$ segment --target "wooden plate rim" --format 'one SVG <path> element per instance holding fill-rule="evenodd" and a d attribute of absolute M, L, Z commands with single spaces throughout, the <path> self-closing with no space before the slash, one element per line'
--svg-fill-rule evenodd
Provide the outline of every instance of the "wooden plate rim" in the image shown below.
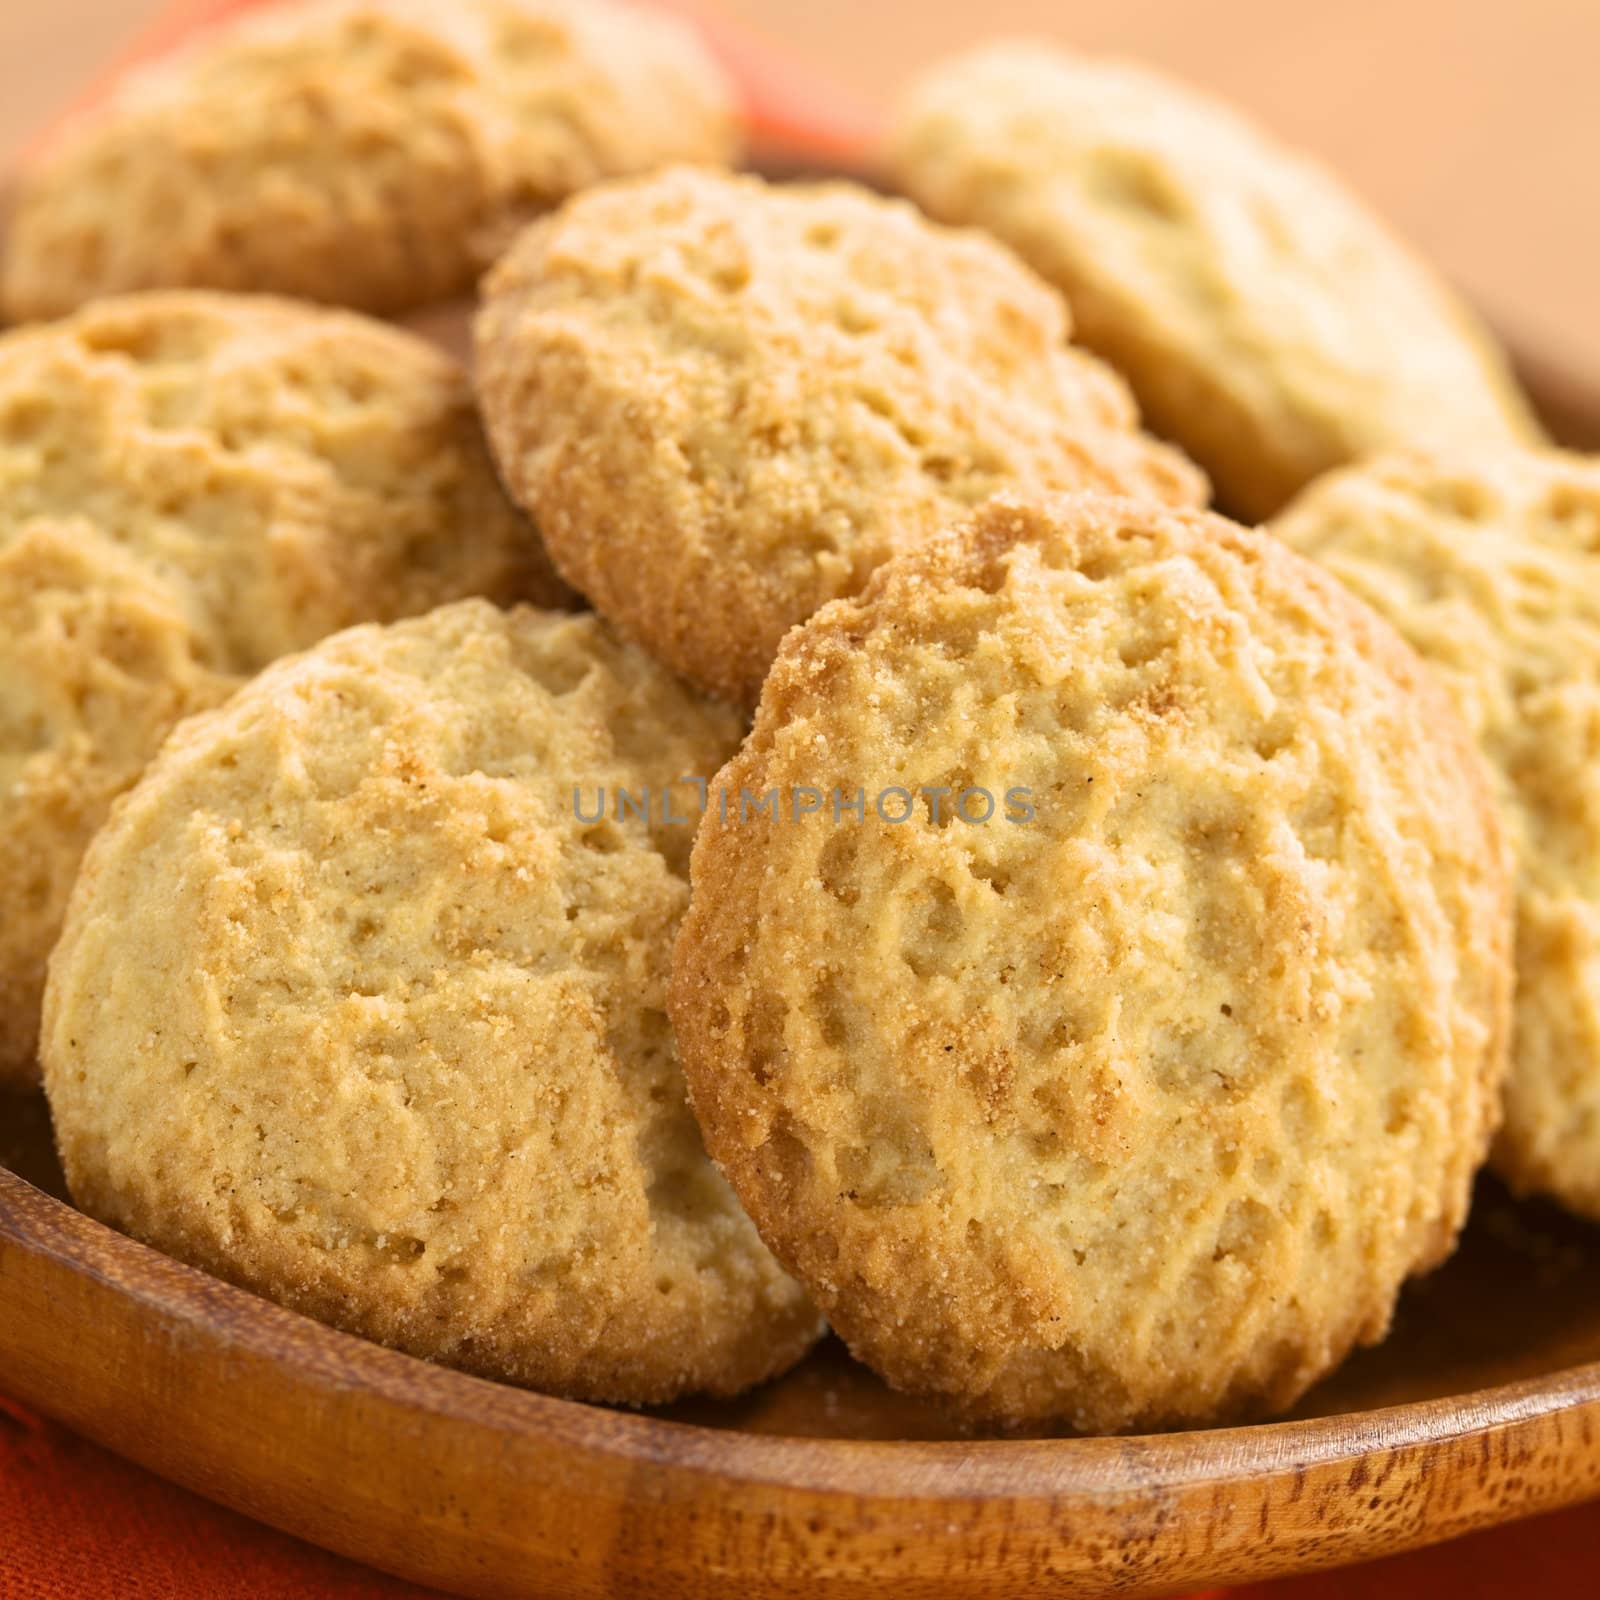
<path fill-rule="evenodd" d="M 854 1496 L 863 1492 L 859 1466 L 878 1488 L 885 1459 L 953 1469 L 952 1475 L 918 1476 L 918 1498 L 1017 1497 L 1016 1471 L 1021 1463 L 1050 1477 L 1037 1493 L 1051 1496 L 1156 1491 L 1349 1459 L 1360 1451 L 1433 1446 L 1580 1406 L 1600 1406 L 1600 1361 L 1460 1395 L 1316 1418 L 1161 1434 L 1037 1439 L 865 1440 L 757 1434 L 668 1419 L 534 1393 L 427 1362 L 307 1318 L 122 1235 L 0 1166 L 0 1248 L 12 1244 L 152 1309 L 165 1322 L 183 1325 L 272 1361 L 281 1356 L 281 1332 L 292 1328 L 308 1375 L 469 1426 L 564 1435 L 563 1442 L 591 1455 L 660 1462 L 723 1479 Z M 240 1314 L 224 1336 L 216 1328 L 219 1308 Z M 1006 1483 L 991 1483 L 988 1468 L 1004 1459 Z M 825 1460 L 843 1472 L 796 1471 Z"/>

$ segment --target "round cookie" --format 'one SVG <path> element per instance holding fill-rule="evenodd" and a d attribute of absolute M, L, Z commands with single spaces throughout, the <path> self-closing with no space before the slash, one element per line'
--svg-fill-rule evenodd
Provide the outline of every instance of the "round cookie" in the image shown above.
<path fill-rule="evenodd" d="M 588 183 L 671 160 L 730 160 L 737 148 L 732 90 L 689 27 L 652 9 L 601 0 L 310 0 L 215 25 L 179 52 L 131 75 L 50 143 L 22 178 L 0 276 L 0 305 L 13 320 L 56 316 L 104 293 L 185 285 L 282 293 L 388 313 L 467 291 L 517 225 Z"/>
<path fill-rule="evenodd" d="M 875 567 L 999 489 L 1015 483 L 1116 490 L 1187 503 L 1204 498 L 1204 482 L 1183 459 L 1141 434 L 1124 386 L 1102 365 L 1065 345 L 1069 322 L 1062 300 L 991 240 L 930 225 L 910 207 L 844 184 L 772 187 L 758 179 L 682 169 L 591 189 L 527 231 L 489 275 L 476 330 L 478 384 L 491 441 L 510 489 L 537 518 L 559 570 L 605 614 L 679 673 L 720 695 L 752 704 L 783 633 L 829 599 L 859 590 Z"/>
<path fill-rule="evenodd" d="M 887 564 L 860 598 L 833 603 L 785 640 L 745 747 L 723 772 L 695 845 L 693 900 L 676 949 L 672 1010 L 685 1072 L 707 1143 L 777 1255 L 805 1282 L 850 1348 L 897 1386 L 943 1397 L 977 1420 L 1106 1431 L 1196 1422 L 1285 1406 L 1355 1346 L 1382 1337 L 1400 1284 L 1450 1252 L 1495 1119 L 1508 1033 L 1511 927 L 1505 851 L 1478 756 L 1423 668 L 1383 623 L 1275 541 L 1212 516 L 1112 498 L 1006 496 L 981 509 L 957 534 Z M 777 791 L 777 817 L 743 803 Z"/>
<path fill-rule="evenodd" d="M 0 907 L 0 1082 L 31 1080 L 44 965 L 84 846 L 115 796 L 132 782 L 179 718 L 216 702 L 269 661 L 356 621 L 409 615 L 469 594 L 558 602 L 564 594 L 531 530 L 498 489 L 462 370 L 418 339 L 361 317 L 271 300 L 168 291 L 99 302 L 68 321 L 0 336 Z"/>
<path fill-rule="evenodd" d="M 1517 860 L 1517 968 L 1512 1069 L 1493 1163 L 1518 1190 L 1547 1192 L 1583 1215 L 1600 1221 L 1600 461 L 1552 452 L 1514 451 L 1392 456 L 1320 481 L 1287 509 L 1272 530 L 1301 553 L 1314 558 L 1395 625 L 1439 675 L 1489 761 Z"/>
<path fill-rule="evenodd" d="M 270 669 L 220 710 L 184 724 L 91 846 L 51 968 L 42 1051 L 56 1134 L 73 1197 L 89 1212 L 175 1255 L 345 1329 L 482 1374 L 588 1399 L 653 1403 L 693 1390 L 733 1393 L 791 1364 L 817 1335 L 817 1315 L 772 1258 L 702 1149 L 674 1055 L 665 994 L 672 935 L 686 903 L 689 829 L 627 811 L 588 822 L 595 787 L 639 794 L 715 768 L 740 739 L 736 714 L 695 696 L 595 619 L 466 601 L 401 624 L 355 628 Z"/>
<path fill-rule="evenodd" d="M 1126 374 L 1154 431 L 1181 444 L 1212 476 L 1221 505 L 1247 520 L 1270 515 L 1312 477 L 1376 449 L 1429 437 L 1501 444 L 1538 439 L 1538 428 L 1491 338 L 1434 274 L 1325 169 L 1279 144 L 1225 105 L 1143 67 L 1080 56 L 1031 40 L 987 45 L 933 69 L 911 87 L 894 117 L 886 156 L 897 183 L 936 217 L 990 228 L 1068 295 L 1081 341 Z"/>

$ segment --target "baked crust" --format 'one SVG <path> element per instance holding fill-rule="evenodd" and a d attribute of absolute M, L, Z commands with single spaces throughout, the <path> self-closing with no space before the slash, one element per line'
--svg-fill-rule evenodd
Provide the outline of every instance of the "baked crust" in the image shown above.
<path fill-rule="evenodd" d="M 990 44 L 935 68 L 914 83 L 895 116 L 886 157 L 896 181 L 935 217 L 991 229 L 1069 298 L 1080 340 L 1127 376 L 1153 429 L 1186 449 L 1211 475 L 1222 507 L 1247 521 L 1269 516 L 1316 475 L 1379 449 L 1429 438 L 1500 445 L 1539 440 L 1541 433 L 1492 338 L 1442 281 L 1325 169 L 1281 145 L 1222 103 L 1142 66 L 1080 56 L 1043 41 Z"/>
<path fill-rule="evenodd" d="M 178 1257 L 338 1326 L 474 1372 L 584 1399 L 646 1403 L 697 1390 L 732 1394 L 796 1361 L 818 1333 L 817 1315 L 772 1258 L 703 1151 L 675 1061 L 664 996 L 672 936 L 686 901 L 687 829 L 631 814 L 580 817 L 572 787 L 651 788 L 712 767 L 738 743 L 738 717 L 690 693 L 594 619 L 465 601 L 401 624 L 355 628 L 270 668 L 220 710 L 184 723 L 90 848 L 51 967 L 42 1053 L 55 1128 L 72 1196 L 87 1211 Z"/>
<path fill-rule="evenodd" d="M 571 596 L 551 570 L 535 534 L 498 488 L 462 369 L 419 339 L 359 316 L 263 298 L 171 291 L 108 299 L 63 322 L 0 337 L 0 907 L 0 1082 L 32 1082 L 43 970 L 83 848 L 115 797 L 133 782 L 178 719 L 216 703 L 267 662 L 354 622 L 410 615 L 469 594 L 556 604 Z"/>
<path fill-rule="evenodd" d="M 1020 483 L 1115 490 L 1190 504 L 1204 499 L 1206 485 L 1186 460 L 1142 434 L 1124 385 L 1100 363 L 1065 344 L 1070 323 L 1059 297 L 991 239 L 930 225 L 910 207 L 845 184 L 773 186 L 754 178 L 678 169 L 590 190 L 527 231 L 488 276 L 476 331 L 476 375 L 489 434 L 508 487 L 538 520 L 559 570 L 602 612 L 674 670 L 714 693 L 751 705 L 784 632 L 831 598 L 857 591 L 891 553 L 917 543 L 998 489 Z"/>
<path fill-rule="evenodd" d="M 66 127 L 23 175 L 0 275 L 0 304 L 13 321 L 58 316 L 99 295 L 143 288 L 193 286 L 291 295 L 389 314 L 466 292 L 519 224 L 590 182 L 674 160 L 729 161 L 739 145 L 732 90 L 689 27 L 655 9 L 606 0 L 313 0 L 214 25 L 170 57 L 132 74 L 104 101 Z"/>
<path fill-rule="evenodd" d="M 1545 1192 L 1586 1217 L 1600 1220 L 1600 462 L 1550 451 L 1476 451 L 1395 456 L 1323 480 L 1290 506 L 1272 528 L 1282 539 L 1324 566 L 1397 628 L 1438 675 L 1489 762 L 1517 861 L 1517 971 L 1513 1063 L 1493 1164 L 1516 1190 Z"/>
<path fill-rule="evenodd" d="M 1284 1408 L 1355 1346 L 1383 1336 L 1401 1283 L 1451 1251 L 1496 1118 L 1508 1040 L 1511 915 L 1505 848 L 1479 757 L 1423 666 L 1386 625 L 1277 542 L 1213 516 L 1106 498 L 1001 496 L 948 538 L 889 563 L 859 598 L 835 602 L 788 636 L 765 687 L 753 734 L 717 782 L 732 795 L 810 787 L 987 789 L 998 809 L 973 826 L 922 793 L 908 822 L 886 821 L 869 797 L 866 818 L 708 811 L 694 848 L 694 896 L 678 942 L 671 1005 L 685 1071 L 708 1146 L 777 1255 L 807 1284 L 851 1350 L 897 1386 L 938 1396 L 981 1422 L 1105 1431 L 1194 1423 Z M 1026 789 L 1035 815 L 1010 823 L 1008 794 Z"/>

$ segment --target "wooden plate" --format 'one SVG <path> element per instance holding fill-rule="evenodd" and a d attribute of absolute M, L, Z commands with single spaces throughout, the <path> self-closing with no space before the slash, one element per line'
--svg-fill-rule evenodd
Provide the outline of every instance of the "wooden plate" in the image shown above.
<path fill-rule="evenodd" d="M 1280 1424 L 1123 1439 L 998 1441 L 960 1438 L 934 1410 L 890 1393 L 829 1343 L 791 1375 L 742 1401 L 636 1414 L 549 1399 L 470 1378 L 345 1336 L 172 1261 L 86 1218 L 64 1203 L 41 1098 L 0 1098 L 0 1389 L 173 1480 L 314 1542 L 422 1582 L 471 1596 L 716 1597 L 942 1597 L 1154 1593 L 1301 1571 L 1396 1551 L 1600 1494 L 1600 1235 L 1542 1206 L 1514 1205 L 1486 1179 L 1460 1252 L 1443 1270 L 1408 1290 L 1388 1342 L 1355 1358 Z M 1600 448 L 1600 390 L 1533 360 L 1524 371 L 1552 427 L 1570 445 Z"/>

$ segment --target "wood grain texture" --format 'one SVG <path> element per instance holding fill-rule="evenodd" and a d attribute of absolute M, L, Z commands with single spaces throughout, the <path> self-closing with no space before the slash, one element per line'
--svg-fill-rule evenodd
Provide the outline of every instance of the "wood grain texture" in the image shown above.
<path fill-rule="evenodd" d="M 1600 1233 L 1541 1205 L 1516 1205 L 1485 1179 L 1461 1251 L 1439 1272 L 1408 1289 L 1388 1341 L 1354 1357 L 1282 1423 L 1140 1438 L 998 1440 L 960 1437 L 937 1409 L 888 1391 L 830 1341 L 789 1376 L 737 1402 L 698 1402 L 643 1415 L 549 1399 L 459 1375 L 331 1330 L 157 1254 L 65 1205 L 42 1099 L 0 1096 L 0 1390 L 177 1482 L 303 1538 L 412 1579 L 469 1596 L 767 1600 L 804 1596 L 832 1600 L 1151 1594 L 1293 1573 L 1400 1551 L 1600 1494 Z M 1538 360 L 1523 368 L 1548 420 L 1567 444 L 1600 447 L 1600 388 Z"/>

